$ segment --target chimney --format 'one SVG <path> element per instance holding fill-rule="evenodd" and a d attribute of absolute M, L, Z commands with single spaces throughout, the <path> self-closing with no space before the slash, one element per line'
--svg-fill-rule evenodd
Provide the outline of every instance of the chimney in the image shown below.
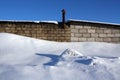
<path fill-rule="evenodd" d="M 65 12 L 66 14 L 65 9 L 63 9 L 62 12 L 62 25 L 64 29 L 65 27 Z"/>

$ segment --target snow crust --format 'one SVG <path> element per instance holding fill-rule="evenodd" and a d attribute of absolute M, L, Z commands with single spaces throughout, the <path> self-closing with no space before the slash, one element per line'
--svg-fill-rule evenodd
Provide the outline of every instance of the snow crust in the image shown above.
<path fill-rule="evenodd" d="M 39 23 L 44 22 L 45 23 L 49 23 L 58 24 L 58 22 L 56 21 L 37 21 L 25 20 L 0 20 L 0 21 L 4 21 L 13 22 L 30 22 Z"/>
<path fill-rule="evenodd" d="M 58 24 L 58 22 L 56 21 L 34 21 L 32 22 L 39 23 L 44 22 L 45 23 L 49 23 Z"/>
<path fill-rule="evenodd" d="M 25 37 L 13 34 L 4 33 L 0 33 L 0 80 L 120 80 L 120 44 L 115 44 L 96 42 L 56 42 L 41 40 L 36 39 L 27 37 Z"/>
<path fill-rule="evenodd" d="M 56 21 L 41 21 L 39 22 L 51 23 L 58 24 L 58 22 Z"/>

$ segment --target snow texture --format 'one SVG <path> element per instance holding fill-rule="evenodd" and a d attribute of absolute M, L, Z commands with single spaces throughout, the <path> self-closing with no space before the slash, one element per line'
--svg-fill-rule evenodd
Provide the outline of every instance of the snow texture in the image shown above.
<path fill-rule="evenodd" d="M 27 37 L 20 36 L 13 34 L 4 33 L 0 33 L 0 80 L 120 80 L 120 44 L 115 44 L 96 42 L 57 42 L 41 40 L 36 39 Z"/>
<path fill-rule="evenodd" d="M 0 20 L 1 21 L 14 22 L 28 22 L 41 23 L 42 22 L 47 23 L 58 24 L 58 22 L 56 21 L 37 21 L 25 20 Z"/>
<path fill-rule="evenodd" d="M 39 21 L 42 22 L 49 23 L 58 24 L 58 22 L 56 21 Z"/>

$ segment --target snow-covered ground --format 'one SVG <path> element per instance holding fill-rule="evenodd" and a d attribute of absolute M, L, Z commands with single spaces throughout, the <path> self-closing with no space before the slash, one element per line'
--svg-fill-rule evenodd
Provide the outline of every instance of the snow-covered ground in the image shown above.
<path fill-rule="evenodd" d="M 98 42 L 56 42 L 41 40 L 16 35 L 12 34 L 4 33 L 0 33 L 0 80 L 120 80 L 120 44 L 114 44 Z"/>

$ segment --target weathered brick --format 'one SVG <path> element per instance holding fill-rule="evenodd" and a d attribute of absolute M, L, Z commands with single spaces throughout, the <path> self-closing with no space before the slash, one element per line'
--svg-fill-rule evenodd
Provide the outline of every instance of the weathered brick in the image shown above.
<path fill-rule="evenodd" d="M 14 26 L 13 28 L 10 28 L 10 30 L 15 30 Z"/>
<path fill-rule="evenodd" d="M 10 28 L 8 27 L 4 28 L 7 30 L 10 30 Z"/>
<path fill-rule="evenodd" d="M 79 33 L 87 33 L 87 29 L 79 29 Z"/>
<path fill-rule="evenodd" d="M 85 38 L 89 38 L 90 36 L 90 34 L 83 34 L 84 39 Z"/>
<path fill-rule="evenodd" d="M 92 42 L 95 41 L 95 38 L 86 38 L 88 39 L 86 40 L 91 42 L 92 40 Z"/>
<path fill-rule="evenodd" d="M 10 30 L 6 30 L 7 33 L 11 33 L 13 31 Z"/>
<path fill-rule="evenodd" d="M 95 38 L 95 41 L 99 42 L 103 42 L 103 38 Z"/>
<path fill-rule="evenodd" d="M 51 37 L 47 37 L 47 39 L 52 40 L 50 39 L 54 39 Z"/>
<path fill-rule="evenodd" d="M 120 37 L 120 32 L 119 34 L 115 34 L 115 37 Z"/>
<path fill-rule="evenodd" d="M 120 30 L 112 30 L 112 33 L 120 33 Z"/>
<path fill-rule="evenodd" d="M 85 38 L 79 38 L 79 41 L 83 41 L 81 42 L 86 41 L 88 40 Z"/>
<path fill-rule="evenodd" d="M 61 40 L 65 39 L 65 37 L 61 37 L 58 39 L 63 39 Z"/>
<path fill-rule="evenodd" d="M 75 36 L 74 33 L 71 33 L 71 36 L 74 37 Z"/>
<path fill-rule="evenodd" d="M 25 34 L 29 34 L 31 32 L 29 31 L 25 31 Z"/>
<path fill-rule="evenodd" d="M 91 29 L 91 26 L 88 25 L 84 25 L 84 28 L 87 29 Z"/>
<path fill-rule="evenodd" d="M 5 29 L 0 29 L 0 32 L 5 32 Z"/>
<path fill-rule="evenodd" d="M 78 34 L 80 33 L 76 34 L 75 33 L 75 37 L 82 37 L 82 34 Z"/>
<path fill-rule="evenodd" d="M 58 37 L 62 36 L 60 35 L 62 34 L 57 34 Z"/>
<path fill-rule="evenodd" d="M 103 33 L 104 30 L 98 29 L 97 28 L 96 33 Z"/>
<path fill-rule="evenodd" d="M 35 32 L 38 34 L 40 34 L 42 32 L 38 30 L 38 31 Z"/>
<path fill-rule="evenodd" d="M 107 34 L 107 37 L 115 37 L 115 35 L 113 34 Z"/>
<path fill-rule="evenodd" d="M 19 27 L 15 29 L 19 30 L 23 30 L 22 29 L 21 27 Z"/>
<path fill-rule="evenodd" d="M 109 30 L 105 29 L 104 32 L 105 33 L 111 33 L 111 30 Z"/>
<path fill-rule="evenodd" d="M 84 27 L 81 25 L 77 25 L 76 24 L 75 29 L 82 29 Z"/>
<path fill-rule="evenodd" d="M 36 34 L 36 31 L 34 30 L 32 30 L 31 33 Z"/>
<path fill-rule="evenodd" d="M 70 37 L 65 37 L 66 40 L 70 39 Z"/>
<path fill-rule="evenodd" d="M 106 37 L 106 34 L 99 34 L 99 37 Z"/>
<path fill-rule="evenodd" d="M 119 42 L 120 40 L 120 38 L 111 38 L 112 40 L 110 41 L 115 42 Z"/>
<path fill-rule="evenodd" d="M 71 37 L 71 42 L 77 42 L 78 40 L 78 38 L 76 37 Z"/>
<path fill-rule="evenodd" d="M 103 38 L 103 41 L 106 42 L 111 42 L 111 38 Z"/>
<path fill-rule="evenodd" d="M 71 32 L 74 33 L 78 33 L 78 29 L 71 29 Z"/>
<path fill-rule="evenodd" d="M 88 29 L 88 33 L 95 33 L 95 29 Z"/>
<path fill-rule="evenodd" d="M 46 41 L 47 37 L 41 37 L 41 39 L 45 39 Z"/>
<path fill-rule="evenodd" d="M 37 35 L 36 34 L 32 34 L 32 37 L 36 37 Z"/>
<path fill-rule="evenodd" d="M 75 26 L 74 25 L 70 25 L 71 30 L 72 29 L 75 29 Z"/>
<path fill-rule="evenodd" d="M 95 38 L 99 36 L 98 35 L 97 33 L 95 34 L 91 34 L 91 37 Z"/>
<path fill-rule="evenodd" d="M 69 34 L 72 33 L 68 30 L 69 31 L 64 31 L 65 34 Z"/>
<path fill-rule="evenodd" d="M 59 38 L 57 37 L 53 37 L 53 39 L 57 40 Z M 64 39 L 65 39 L 65 38 L 64 37 Z"/>

